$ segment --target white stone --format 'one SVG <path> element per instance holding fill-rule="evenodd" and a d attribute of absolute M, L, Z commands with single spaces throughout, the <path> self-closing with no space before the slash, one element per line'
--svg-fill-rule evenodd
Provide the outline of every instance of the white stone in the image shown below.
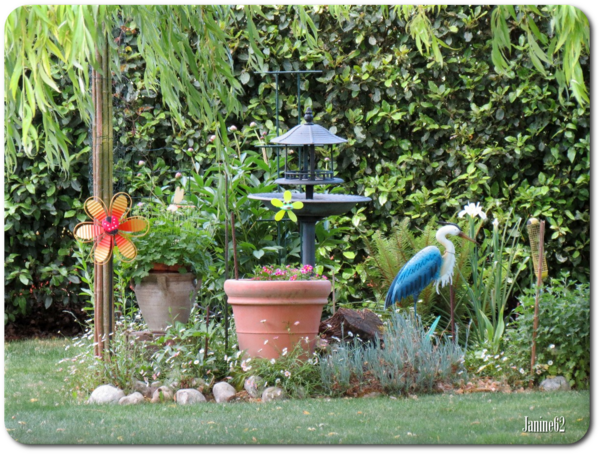
<path fill-rule="evenodd" d="M 264 381 L 260 376 L 252 375 L 245 380 L 244 384 L 244 388 L 252 398 L 259 398 L 264 390 L 265 389 Z"/>
<path fill-rule="evenodd" d="M 167 386 L 162 386 L 154 391 L 151 401 L 153 403 L 168 402 L 173 400 L 173 391 Z"/>
<path fill-rule="evenodd" d="M 213 386 L 213 390 L 212 390 L 216 403 L 227 402 L 232 399 L 236 395 L 236 391 L 234 387 L 228 383 L 224 382 L 219 382 Z"/>
<path fill-rule="evenodd" d="M 101 385 L 93 391 L 87 403 L 94 404 L 117 404 L 121 398 L 125 396 L 125 394 L 122 390 L 111 385 Z"/>
<path fill-rule="evenodd" d="M 176 392 L 175 397 L 177 404 L 185 405 L 186 404 L 194 404 L 206 402 L 206 399 L 202 393 L 195 389 L 181 389 Z"/>
<path fill-rule="evenodd" d="M 135 392 L 127 396 L 121 398 L 118 403 L 121 405 L 133 405 L 138 404 L 144 402 L 144 397 L 142 393 L 138 392 Z"/>
<path fill-rule="evenodd" d="M 562 376 L 556 376 L 558 377 L 548 378 L 543 380 L 539 387 L 542 391 L 567 391 L 571 389 L 569 384 L 566 379 Z"/>
<path fill-rule="evenodd" d="M 268 402 L 278 400 L 283 400 L 285 396 L 284 393 L 283 389 L 282 389 L 278 387 L 268 387 L 263 391 L 262 396 L 262 401 L 264 402 Z"/>

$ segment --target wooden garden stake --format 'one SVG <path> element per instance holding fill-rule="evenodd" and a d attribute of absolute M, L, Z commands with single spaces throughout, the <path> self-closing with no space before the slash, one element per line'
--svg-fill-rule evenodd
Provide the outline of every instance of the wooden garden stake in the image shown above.
<path fill-rule="evenodd" d="M 543 268 L 544 246 L 544 239 L 545 221 L 540 221 L 539 240 L 539 249 L 538 262 L 537 279 L 535 299 L 534 317 L 533 324 L 532 342 L 531 365 L 531 375 L 534 375 L 534 366 L 536 359 L 536 339 L 539 320 L 539 299 L 543 276 L 542 272 Z"/>
<path fill-rule="evenodd" d="M 225 272 L 225 280 L 229 279 L 229 231 L 228 233 L 229 228 L 228 223 L 227 210 L 229 205 L 228 194 L 228 181 L 227 172 L 225 172 L 225 246 L 224 250 Z M 225 351 L 228 351 L 228 310 L 227 297 L 225 297 L 224 313 L 225 335 Z"/>

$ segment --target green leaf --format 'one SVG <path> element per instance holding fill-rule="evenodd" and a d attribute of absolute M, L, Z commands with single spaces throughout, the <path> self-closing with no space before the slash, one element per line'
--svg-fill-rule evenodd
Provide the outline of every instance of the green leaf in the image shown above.
<path fill-rule="evenodd" d="M 258 259 L 259 259 L 264 255 L 264 251 L 261 249 L 262 250 L 257 250 L 253 251 L 253 255 Z"/>
<path fill-rule="evenodd" d="M 348 251 L 344 251 L 346 252 L 343 252 L 344 257 L 345 257 L 351 260 L 355 259 L 356 256 L 354 252 Z"/>
<path fill-rule="evenodd" d="M 25 285 L 29 285 L 29 280 L 25 275 L 21 274 L 19 276 L 19 280 Z"/>

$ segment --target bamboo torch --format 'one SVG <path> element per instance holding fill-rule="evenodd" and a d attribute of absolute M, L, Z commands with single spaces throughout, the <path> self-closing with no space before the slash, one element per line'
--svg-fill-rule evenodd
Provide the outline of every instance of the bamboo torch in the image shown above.
<path fill-rule="evenodd" d="M 543 280 L 548 274 L 547 265 L 544 254 L 544 239 L 545 221 L 539 221 L 535 218 L 530 218 L 527 223 L 528 234 L 530 239 L 531 251 L 535 274 L 537 278 L 535 297 L 535 302 L 532 341 L 532 347 L 530 371 L 532 376 L 534 373 L 534 367 L 536 359 L 536 339 L 539 320 L 539 298 Z"/>

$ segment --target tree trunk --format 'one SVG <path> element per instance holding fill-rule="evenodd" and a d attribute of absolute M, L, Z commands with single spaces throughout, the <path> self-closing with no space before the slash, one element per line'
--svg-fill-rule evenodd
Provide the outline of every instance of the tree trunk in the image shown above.
<path fill-rule="evenodd" d="M 94 109 L 92 135 L 93 195 L 102 199 L 108 209 L 113 193 L 113 139 L 112 116 L 112 84 L 110 68 L 108 37 L 104 37 L 105 42 L 102 50 L 97 50 L 101 71 L 92 70 L 92 94 Z M 114 330 L 113 266 L 113 257 L 104 265 L 94 264 L 94 284 L 95 306 L 94 324 L 95 328 L 94 337 L 95 346 L 94 355 L 103 357 L 109 349 L 110 339 Z"/>

